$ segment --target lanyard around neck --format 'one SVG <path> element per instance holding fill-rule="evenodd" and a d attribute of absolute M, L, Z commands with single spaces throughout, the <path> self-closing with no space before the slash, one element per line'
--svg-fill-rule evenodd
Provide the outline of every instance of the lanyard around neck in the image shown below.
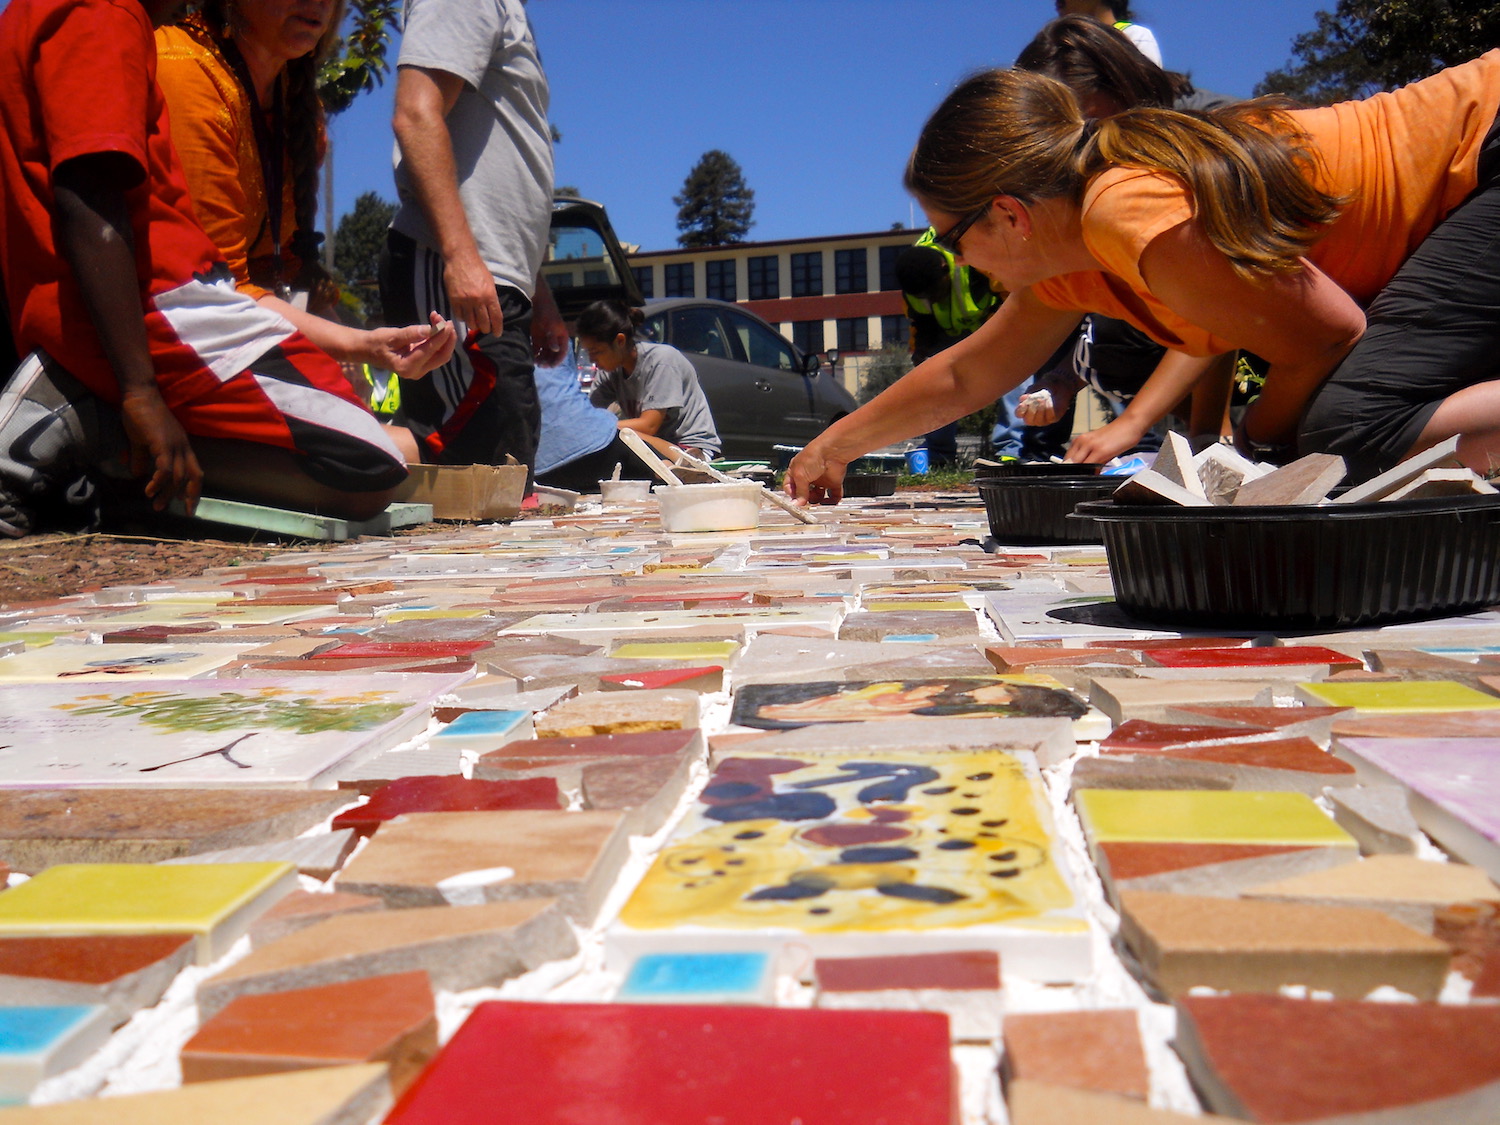
<path fill-rule="evenodd" d="M 285 166 L 284 147 L 285 127 L 282 83 L 279 76 L 273 85 L 271 120 L 268 124 L 246 62 L 233 38 L 224 41 L 224 54 L 243 88 L 250 107 L 252 124 L 266 194 L 267 212 L 273 248 L 272 258 L 276 293 L 284 298 L 287 294 L 282 275 L 282 249 L 281 226 Z"/>

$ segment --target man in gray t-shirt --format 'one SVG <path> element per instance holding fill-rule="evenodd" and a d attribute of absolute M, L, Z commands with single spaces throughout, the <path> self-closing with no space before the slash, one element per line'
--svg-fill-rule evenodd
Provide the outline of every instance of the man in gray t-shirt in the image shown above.
<path fill-rule="evenodd" d="M 540 271 L 549 232 L 553 175 L 548 86 L 521 0 L 409 0 L 398 67 L 395 114 L 397 187 L 400 201 L 381 269 L 382 298 L 387 315 L 397 319 L 435 310 L 462 323 L 468 337 L 451 362 L 403 389 L 403 413 L 418 439 L 424 461 L 452 464 L 501 463 L 508 453 L 529 466 L 533 464 L 541 417 L 533 377 L 533 355 L 554 364 L 566 349 L 567 335 Z"/>

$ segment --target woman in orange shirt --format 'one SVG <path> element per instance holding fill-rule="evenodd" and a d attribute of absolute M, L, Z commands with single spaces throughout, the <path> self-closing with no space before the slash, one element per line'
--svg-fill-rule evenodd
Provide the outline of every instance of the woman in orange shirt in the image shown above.
<path fill-rule="evenodd" d="M 1464 462 L 1482 471 L 1500 459 L 1500 173 L 1500 50 L 1400 90 L 1324 109 L 1284 111 L 1263 103 L 1243 103 L 1196 116 L 1142 108 L 1096 122 L 1085 118 L 1072 91 L 1050 78 L 1019 71 L 982 72 L 958 86 L 927 122 L 905 178 L 944 243 L 1012 295 L 981 330 L 923 365 L 810 443 L 788 471 L 788 491 L 817 500 L 837 500 L 846 464 L 871 449 L 923 432 L 978 408 L 1028 376 L 1089 311 L 1127 320 L 1182 359 L 1158 369 L 1121 419 L 1072 443 L 1070 459 L 1104 460 L 1129 446 L 1179 399 L 1206 359 L 1242 346 L 1271 362 L 1263 393 L 1244 415 L 1241 438 L 1246 445 L 1286 444 L 1343 454 L 1356 477 L 1371 475 L 1415 451 L 1457 434 Z"/>
<path fill-rule="evenodd" d="M 360 331 L 316 313 L 332 314 L 336 291 L 316 258 L 321 237 L 315 230 L 319 166 L 324 145 L 324 113 L 315 87 L 320 62 L 336 40 L 345 0 L 204 0 L 198 12 L 157 31 L 158 80 L 169 106 L 173 140 L 185 169 L 196 215 L 232 270 L 239 289 L 284 316 L 325 352 L 349 364 L 367 364 L 416 379 L 448 359 L 456 338 L 452 326 L 433 313 L 430 325 Z M 309 293 L 306 308 L 294 291 Z M 414 445 L 405 451 L 416 461 Z"/>

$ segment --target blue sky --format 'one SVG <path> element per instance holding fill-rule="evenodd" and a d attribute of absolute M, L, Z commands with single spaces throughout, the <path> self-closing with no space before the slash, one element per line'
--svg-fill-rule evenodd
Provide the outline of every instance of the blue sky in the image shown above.
<path fill-rule="evenodd" d="M 651 251 L 676 246 L 674 195 L 703 151 L 722 148 L 739 162 L 757 199 L 751 239 L 778 239 L 883 230 L 914 216 L 899 178 L 924 119 L 958 79 L 975 69 L 1008 64 L 1054 11 L 1051 0 L 531 0 L 528 9 L 552 90 L 551 116 L 563 138 L 556 151 L 558 181 L 606 205 L 619 238 Z M 1154 29 L 1168 67 L 1189 72 L 1200 87 L 1246 97 L 1264 74 L 1287 63 L 1293 37 L 1314 27 L 1317 10 L 1332 10 L 1335 0 L 1263 0 L 1255 5 L 1218 0 L 1139 0 L 1134 6 L 1138 21 Z M 364 190 L 395 198 L 389 166 L 392 77 L 334 122 L 335 204 L 341 215 Z"/>

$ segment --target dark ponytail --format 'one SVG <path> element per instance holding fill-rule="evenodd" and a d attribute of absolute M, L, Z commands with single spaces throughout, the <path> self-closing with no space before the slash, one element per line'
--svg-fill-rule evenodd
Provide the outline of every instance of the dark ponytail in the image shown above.
<path fill-rule="evenodd" d="M 624 335 L 628 344 L 636 343 L 637 331 L 644 323 L 645 315 L 643 309 L 633 308 L 620 300 L 607 299 L 593 302 L 580 313 L 576 325 L 577 335 L 603 343 L 612 342 L 618 335 Z"/>

